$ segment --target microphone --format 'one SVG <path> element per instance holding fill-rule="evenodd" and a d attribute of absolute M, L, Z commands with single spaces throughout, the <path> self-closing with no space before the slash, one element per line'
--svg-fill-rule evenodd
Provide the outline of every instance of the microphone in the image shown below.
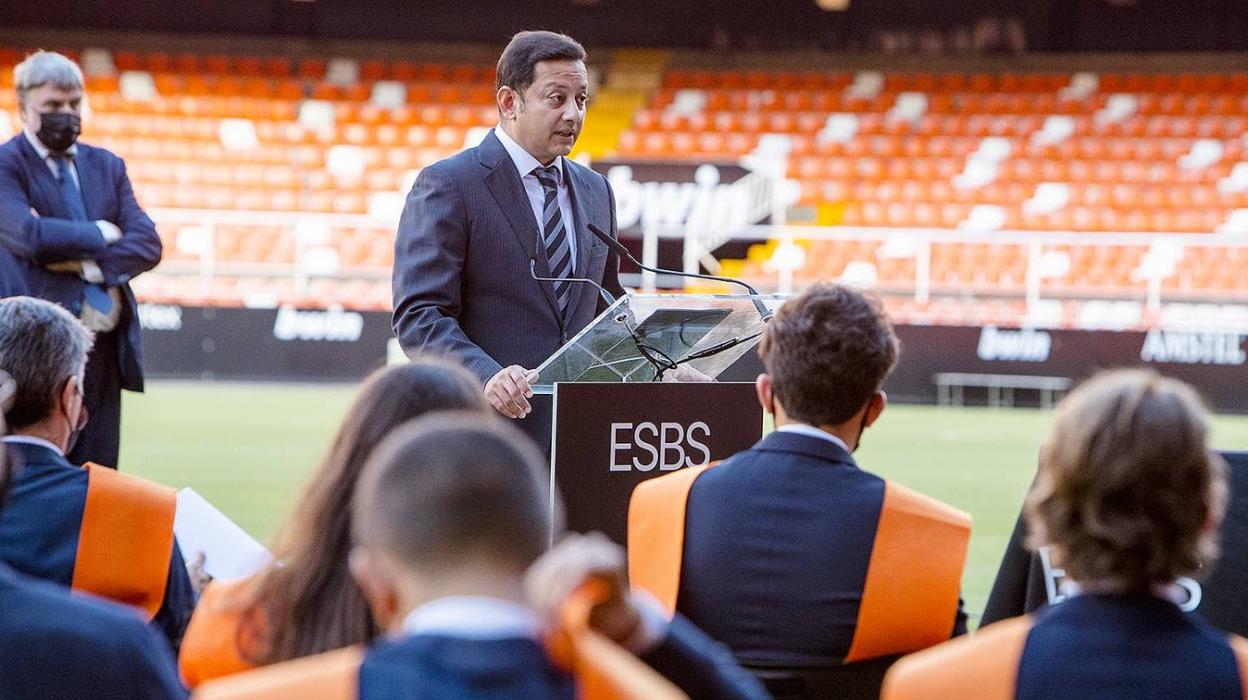
<path fill-rule="evenodd" d="M 773 315 L 761 301 L 759 292 L 751 285 L 741 280 L 731 278 L 678 271 L 652 267 L 643 264 L 633 256 L 623 244 L 603 231 L 595 225 L 591 223 L 586 226 L 590 232 L 619 256 L 628 260 L 642 269 L 661 274 L 668 274 L 692 278 L 723 282 L 737 285 L 745 288 L 749 293 L 755 306 L 764 322 L 769 321 Z"/>
<path fill-rule="evenodd" d="M 530 257 L 530 274 L 533 279 L 539 281 L 548 281 L 553 283 L 562 281 L 587 283 L 594 286 L 599 292 L 601 297 L 606 301 L 608 306 L 616 302 L 616 298 L 607 290 L 595 281 L 587 278 L 565 277 L 561 278 L 545 277 L 539 277 L 536 272 L 536 260 Z"/>
<path fill-rule="evenodd" d="M 639 336 L 627 319 L 630 312 L 626 311 L 615 320 L 624 326 L 643 357 L 651 364 L 655 372 L 655 381 L 661 380 L 664 372 L 675 367 L 677 363 L 661 351 L 648 345 Z M 588 278 L 565 278 L 539 277 L 536 272 L 536 260 L 530 257 L 530 275 L 534 280 L 555 282 L 562 281 L 587 283 L 593 285 L 598 291 L 609 307 L 617 301 L 616 297 L 598 283 Z"/>

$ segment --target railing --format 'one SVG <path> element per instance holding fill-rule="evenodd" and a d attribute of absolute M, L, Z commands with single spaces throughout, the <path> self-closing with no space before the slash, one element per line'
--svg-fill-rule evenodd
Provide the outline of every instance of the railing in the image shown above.
<path fill-rule="evenodd" d="M 1097 299 L 1107 302 L 1139 303 L 1152 316 L 1161 313 L 1167 304 L 1193 302 L 1233 307 L 1223 315 L 1237 319 L 1248 314 L 1248 236 L 1229 234 L 1165 234 L 1002 231 L 750 225 L 719 231 L 716 241 L 774 241 L 777 249 L 765 274 L 750 278 L 769 291 L 792 292 L 811 278 L 802 274 L 803 266 L 811 264 L 798 244 L 807 241 L 880 242 L 877 260 L 860 260 L 870 266 L 885 258 L 913 259 L 914 278 L 874 285 L 870 279 L 845 279 L 874 286 L 883 295 L 924 305 L 936 299 L 1010 299 L 1023 302 L 1032 316 L 1042 316 L 1043 307 L 1056 299 Z M 337 257 L 335 231 L 347 230 L 375 231 L 378 245 L 391 246 L 398 219 L 369 216 L 265 211 L 231 211 L 157 209 L 150 212 L 160 227 L 191 227 L 166 238 L 166 246 L 175 249 L 190 260 L 171 259 L 150 275 L 197 279 L 199 293 L 208 294 L 215 278 L 289 279 L 296 294 L 304 295 L 314 280 L 355 280 L 388 286 L 390 268 L 344 264 Z M 933 247 L 947 245 L 987 244 L 1019 247 L 1025 251 L 1025 274 L 1021 285 L 1007 286 L 933 283 Z M 1070 264 L 1069 255 L 1075 248 L 1105 246 L 1148 250 L 1134 274 L 1132 288 L 1085 295 L 1061 283 Z M 246 262 L 219 258 L 216 233 L 221 226 L 286 228 L 294 235 L 294 253 L 286 262 Z M 1230 289 L 1177 289 L 1174 281 L 1186 256 L 1195 248 L 1236 249 L 1245 275 Z M 685 225 L 643 225 L 643 261 L 656 264 L 659 238 L 688 240 Z M 685 266 L 695 270 L 699 262 L 713 269 L 720 263 L 707 255 L 685 256 Z M 649 275 L 639 278 L 642 290 L 653 290 L 657 281 Z M 1229 254 L 1218 254 L 1217 259 L 1231 259 Z"/>

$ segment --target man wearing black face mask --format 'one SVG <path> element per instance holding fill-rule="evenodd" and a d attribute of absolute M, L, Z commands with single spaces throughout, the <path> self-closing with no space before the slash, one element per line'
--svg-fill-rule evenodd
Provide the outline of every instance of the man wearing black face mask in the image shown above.
<path fill-rule="evenodd" d="M 173 533 L 174 491 L 94 464 L 84 468 L 72 465 L 64 456 L 87 419 L 81 380 L 93 337 L 80 321 L 53 303 L 29 297 L 12 297 L 0 300 L 0 367 L 12 377 L 18 389 L 3 411 L 11 433 L 1 438 L 8 453 L 23 465 L 12 482 L 8 503 L 0 513 L 0 560 L 22 574 L 130 605 L 168 637 L 176 650 L 196 602 L 184 559 Z"/>
<path fill-rule="evenodd" d="M 83 389 L 92 419 L 68 459 L 75 464 L 91 461 L 113 467 L 119 462 L 120 390 L 143 390 L 137 306 L 128 282 L 160 261 L 161 244 L 153 223 L 136 202 L 122 160 L 110 152 L 78 142 L 84 97 L 83 78 L 76 64 L 60 54 L 41 51 L 31 55 L 13 70 L 23 131 L 0 147 L 0 281 L 0 294 L 27 294 L 57 302 L 79 318 L 96 336 Z"/>
<path fill-rule="evenodd" d="M 756 382 L 758 400 L 774 418 L 776 430 L 751 448 L 711 468 L 682 470 L 644 483 L 634 492 L 629 515 L 630 581 L 649 590 L 735 652 L 738 662 L 756 672 L 776 697 L 877 697 L 884 671 L 899 655 L 927 647 L 967 631 L 958 591 L 970 533 L 970 516 L 859 468 L 851 455 L 886 406 L 882 385 L 897 361 L 898 342 L 878 303 L 848 286 L 818 285 L 785 304 L 768 325 L 758 349 L 766 371 Z M 683 532 L 683 547 L 668 544 Z"/>
<path fill-rule="evenodd" d="M 13 611 L 0 617 L 0 647 L 6 651 L 5 663 L 0 665 L 0 685 L 6 697 L 20 698 L 53 697 L 68 700 L 107 697 L 150 700 L 185 698 L 185 692 L 176 674 L 174 659 L 163 639 L 122 606 L 70 594 L 55 585 L 25 577 L 0 560 L 0 610 Z M 2 513 L 9 485 L 19 467 L 10 460 L 4 445 L 0 445 L 0 509 Z M 15 399 L 16 383 L 0 369 L 0 406 L 7 410 Z M 0 436 L 5 432 L 4 420 L 0 417 Z"/>

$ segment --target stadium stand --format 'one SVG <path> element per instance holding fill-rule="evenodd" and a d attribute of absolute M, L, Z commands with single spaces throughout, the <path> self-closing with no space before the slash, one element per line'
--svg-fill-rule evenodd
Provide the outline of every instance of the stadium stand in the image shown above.
<path fill-rule="evenodd" d="M 783 134 L 788 152 L 788 175 L 800 185 L 798 205 L 814 210 L 817 224 L 908 229 L 1165 234 L 1244 232 L 1248 198 L 1244 112 L 1248 105 L 1248 76 L 1237 74 L 957 74 L 701 72 L 668 71 L 663 84 L 620 143 L 621 153 L 640 158 L 720 159 L 752 153 L 766 135 Z M 1028 250 L 1003 236 L 1000 242 L 942 243 L 931 250 L 931 281 L 936 287 L 1018 293 L 1025 283 Z M 1046 245 L 1046 251 L 1064 254 L 1067 268 L 1048 288 L 1077 296 L 1144 290 L 1141 261 L 1165 257 L 1146 241 L 1119 245 Z M 1215 297 L 1238 291 L 1244 270 L 1243 247 L 1208 246 L 1204 240 L 1171 245 L 1167 290 Z M 888 256 L 877 242 L 807 242 L 805 280 L 839 277 L 853 261 L 870 261 L 878 285 L 914 283 L 914 258 Z M 763 278 L 770 250 L 763 248 L 729 272 Z"/>
<path fill-rule="evenodd" d="M 878 286 L 899 318 L 956 322 L 1019 318 L 1035 262 L 1046 259 L 1045 295 L 1065 299 L 1143 299 L 1156 277 L 1155 293 L 1188 301 L 1243 302 L 1248 248 L 1233 237 L 1248 229 L 1248 73 L 930 73 L 683 70 L 663 52 L 618 51 L 610 55 L 581 147 L 584 154 L 627 160 L 728 163 L 768 150 L 780 153 L 792 192 L 787 223 L 814 225 L 794 241 L 806 263 L 791 274 L 797 289 L 817 279 L 859 278 Z M 166 243 L 165 263 L 137 289 L 144 300 L 188 304 L 244 305 L 285 303 L 387 310 L 394 224 L 416 170 L 471 143 L 496 122 L 492 66 L 484 64 L 84 50 L 66 52 L 83 62 L 92 109 L 84 137 L 126 156 L 138 198 L 152 212 Z M 774 290 L 776 239 L 722 268 Z M 26 51 L 0 48 L 0 112 L 14 114 L 11 68 Z M 1067 302 L 1050 316 L 1067 320 L 1083 312 Z M 18 128 L 15 116 L 0 117 L 0 135 Z M 950 302 L 941 295 L 976 296 L 974 304 Z M 920 232 L 919 245 L 908 243 L 897 232 Z"/>

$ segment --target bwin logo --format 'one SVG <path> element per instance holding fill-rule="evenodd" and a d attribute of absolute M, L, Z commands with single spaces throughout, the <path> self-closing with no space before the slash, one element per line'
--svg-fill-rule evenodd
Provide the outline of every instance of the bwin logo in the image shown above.
<path fill-rule="evenodd" d="M 332 308 L 322 311 L 302 311 L 289 306 L 284 306 L 279 309 L 275 322 L 273 332 L 275 338 L 282 341 L 322 341 L 355 342 L 361 338 L 364 317 L 358 312 L 347 312 L 339 308 Z"/>
<path fill-rule="evenodd" d="M 1000 330 L 994 326 L 987 326 L 982 329 L 977 349 L 977 358 L 987 361 L 1046 362 L 1050 356 L 1052 340 L 1048 332 L 1031 329 L 1009 330 Z"/>
<path fill-rule="evenodd" d="M 708 163 L 696 168 L 692 182 L 638 182 L 633 175 L 633 168 L 627 164 L 608 168 L 607 177 L 616 196 L 618 225 L 621 230 L 639 226 L 658 225 L 683 226 L 697 230 L 718 230 L 760 222 L 772 214 L 772 181 L 752 172 L 731 183 L 722 183 L 719 169 Z"/>

